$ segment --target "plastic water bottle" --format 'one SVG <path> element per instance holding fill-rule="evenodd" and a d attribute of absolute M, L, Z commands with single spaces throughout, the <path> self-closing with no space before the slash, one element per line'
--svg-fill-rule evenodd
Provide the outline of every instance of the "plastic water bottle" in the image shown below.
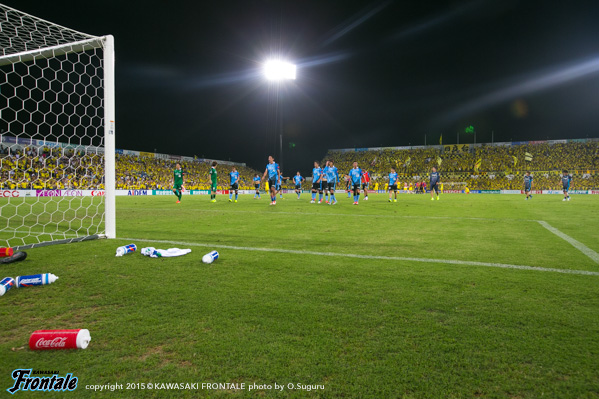
<path fill-rule="evenodd" d="M 55 282 L 58 278 L 57 276 L 51 273 L 46 273 L 42 274 L 38 274 L 25 276 L 20 276 L 16 277 L 16 286 L 17 288 L 34 286 L 39 285 L 46 285 Z"/>
<path fill-rule="evenodd" d="M 125 254 L 133 252 L 137 250 L 137 248 L 135 244 L 131 244 L 123 246 L 117 248 L 116 251 L 116 256 L 119 257 L 125 255 Z"/>
<path fill-rule="evenodd" d="M 211 251 L 211 252 L 203 256 L 202 260 L 203 262 L 208 264 L 212 263 L 219 258 L 219 253 L 216 251 Z"/>
<path fill-rule="evenodd" d="M 15 286 L 15 280 L 11 277 L 6 277 L 0 281 L 0 296 L 4 295 L 4 294 L 14 286 Z"/>

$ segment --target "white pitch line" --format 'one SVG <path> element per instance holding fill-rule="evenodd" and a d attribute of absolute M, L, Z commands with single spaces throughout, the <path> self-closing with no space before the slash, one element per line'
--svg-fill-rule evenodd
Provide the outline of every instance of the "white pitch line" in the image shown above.
<path fill-rule="evenodd" d="M 323 252 L 274 248 L 245 247 L 216 244 L 193 243 L 164 240 L 153 240 L 134 238 L 119 238 L 119 240 L 130 241 L 132 242 L 137 241 L 161 244 L 167 244 L 181 246 L 197 246 L 201 247 L 249 251 L 286 253 L 291 254 L 324 256 L 366 259 L 400 261 L 408 261 L 426 263 L 436 263 L 458 265 L 477 266 L 524 270 L 548 272 L 553 272 L 565 274 L 590 275 L 599 276 L 599 272 L 565 269 L 560 269 L 496 263 L 439 259 L 404 257 L 380 256 L 343 253 Z"/>
<path fill-rule="evenodd" d="M 599 254 L 578 241 L 562 232 L 548 223 L 539 219 L 537 222 L 546 229 L 566 241 L 587 256 L 595 262 L 599 264 Z"/>

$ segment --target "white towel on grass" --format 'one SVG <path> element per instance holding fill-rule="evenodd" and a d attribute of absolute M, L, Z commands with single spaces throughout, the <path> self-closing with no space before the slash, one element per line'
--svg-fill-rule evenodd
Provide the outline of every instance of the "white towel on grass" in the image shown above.
<path fill-rule="evenodd" d="M 185 255 L 191 252 L 191 249 L 187 249 L 171 248 L 165 250 L 163 249 L 157 249 L 153 247 L 147 247 L 141 249 L 142 255 L 149 256 L 153 258 L 162 257 L 175 257 Z"/>

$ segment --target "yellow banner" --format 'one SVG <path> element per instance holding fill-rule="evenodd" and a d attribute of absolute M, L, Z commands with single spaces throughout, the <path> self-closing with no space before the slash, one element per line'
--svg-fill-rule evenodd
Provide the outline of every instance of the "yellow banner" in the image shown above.
<path fill-rule="evenodd" d="M 479 158 L 476 162 L 474 168 L 474 169 L 477 173 L 482 164 L 482 159 Z"/>
<path fill-rule="evenodd" d="M 141 157 L 145 157 L 154 158 L 155 156 L 155 154 L 154 153 L 146 152 L 141 152 L 139 153 Z"/>

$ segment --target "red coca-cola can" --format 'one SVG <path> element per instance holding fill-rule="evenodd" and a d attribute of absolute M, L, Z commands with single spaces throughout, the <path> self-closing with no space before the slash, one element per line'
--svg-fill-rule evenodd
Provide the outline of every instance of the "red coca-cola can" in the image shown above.
<path fill-rule="evenodd" d="M 85 349 L 88 345 L 91 339 L 89 330 L 85 329 L 75 329 L 73 330 L 42 330 L 34 331 L 30 337 L 29 342 L 29 346 L 31 350 L 71 349 Z"/>

